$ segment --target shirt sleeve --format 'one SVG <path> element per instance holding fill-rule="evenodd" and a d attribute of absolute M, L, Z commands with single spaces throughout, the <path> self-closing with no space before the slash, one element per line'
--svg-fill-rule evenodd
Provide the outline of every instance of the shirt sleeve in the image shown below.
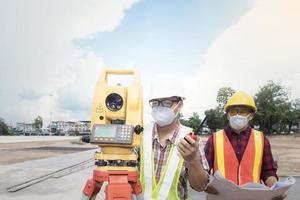
<path fill-rule="evenodd" d="M 261 178 L 264 182 L 266 181 L 268 177 L 273 176 L 277 178 L 278 181 L 278 177 L 276 173 L 277 172 L 277 168 L 275 164 L 271 150 L 271 146 L 269 141 L 265 136 L 264 138 L 264 147 L 263 156 L 262 165 L 261 174 Z"/>
<path fill-rule="evenodd" d="M 204 150 L 205 152 L 206 159 L 208 163 L 209 170 L 211 173 L 212 168 L 213 170 L 214 162 L 214 149 L 213 140 L 213 136 L 211 136 L 206 143 Z"/>
<path fill-rule="evenodd" d="M 206 155 L 205 154 L 202 140 L 199 140 L 199 150 L 201 158 L 203 169 L 204 167 L 204 170 L 208 171 L 210 170 L 208 162 L 206 158 Z"/>

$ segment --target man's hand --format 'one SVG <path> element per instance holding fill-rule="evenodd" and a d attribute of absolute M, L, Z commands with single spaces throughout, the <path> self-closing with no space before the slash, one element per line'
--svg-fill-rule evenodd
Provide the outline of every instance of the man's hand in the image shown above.
<path fill-rule="evenodd" d="M 199 139 L 198 135 L 195 141 L 189 134 L 187 135 L 186 135 L 184 139 L 181 139 L 177 147 L 178 147 L 178 150 L 186 163 L 188 164 L 189 163 L 200 161 L 201 163 L 201 157 L 199 151 Z"/>
<path fill-rule="evenodd" d="M 187 168 L 189 183 L 190 181 L 190 186 L 195 190 L 200 192 L 204 190 L 209 180 L 208 181 L 209 177 L 208 174 L 204 169 L 202 165 L 202 160 L 201 155 L 199 151 L 199 137 L 197 136 L 195 141 L 190 134 L 187 134 L 184 139 L 181 139 L 177 146 L 178 150 L 180 153 L 185 162 L 185 167 Z"/>
<path fill-rule="evenodd" d="M 265 186 L 266 185 L 269 187 L 271 187 L 278 181 L 276 177 L 272 176 L 271 176 L 267 178 L 265 182 Z M 278 196 L 271 199 L 273 200 L 284 200 L 287 196 L 287 192 L 281 196 Z"/>

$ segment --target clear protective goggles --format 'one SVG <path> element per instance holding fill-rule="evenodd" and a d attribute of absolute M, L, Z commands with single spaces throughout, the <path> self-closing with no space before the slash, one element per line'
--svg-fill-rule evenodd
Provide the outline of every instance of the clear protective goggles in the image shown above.
<path fill-rule="evenodd" d="M 153 108 L 153 107 L 157 107 L 161 105 L 161 106 L 170 108 L 175 104 L 173 103 L 177 103 L 182 100 L 180 99 L 182 98 L 174 98 L 170 99 L 153 99 L 149 101 L 150 106 Z"/>

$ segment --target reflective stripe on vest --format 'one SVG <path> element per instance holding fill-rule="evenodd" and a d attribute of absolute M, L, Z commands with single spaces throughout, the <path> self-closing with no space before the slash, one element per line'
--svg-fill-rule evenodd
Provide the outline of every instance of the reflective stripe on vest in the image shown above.
<path fill-rule="evenodd" d="M 241 185 L 250 182 L 256 183 L 260 183 L 260 179 L 262 160 L 263 155 L 264 139 L 263 133 L 252 129 L 249 140 L 241 161 L 239 162 L 237 158 L 233 148 L 224 130 L 219 131 L 214 133 L 213 137 L 214 145 L 214 172 L 218 171 L 227 179 L 232 181 L 238 185 Z"/>
<path fill-rule="evenodd" d="M 177 187 L 179 182 L 179 178 L 181 174 L 183 165 L 183 159 L 181 158 L 176 146 L 173 143 L 169 153 L 166 164 L 163 170 L 162 175 L 158 183 L 156 183 L 155 177 L 154 166 L 154 162 L 152 146 L 152 141 L 153 143 L 152 137 L 153 123 L 151 126 L 145 129 L 143 136 L 143 145 L 141 148 L 141 155 L 142 153 L 141 162 L 141 180 L 143 188 L 144 198 L 145 200 L 152 199 L 157 199 L 161 200 L 170 199 L 180 199 L 178 195 Z M 181 126 L 178 134 L 179 134 L 175 142 L 177 144 L 181 138 L 191 131 L 191 129 Z"/>
<path fill-rule="evenodd" d="M 152 176 L 153 176 L 152 172 L 154 171 L 152 163 L 153 156 L 152 153 L 152 131 L 151 127 L 154 127 L 153 126 L 147 127 L 146 128 L 143 133 L 143 145 L 141 148 L 141 171 L 140 169 L 142 185 L 143 187 L 144 199 L 151 199 L 153 183 L 152 182 Z M 147 155 L 147 157 L 145 160 L 145 155 Z M 143 173 L 145 171 L 148 173 Z M 148 147 L 150 146 L 151 148 Z"/>

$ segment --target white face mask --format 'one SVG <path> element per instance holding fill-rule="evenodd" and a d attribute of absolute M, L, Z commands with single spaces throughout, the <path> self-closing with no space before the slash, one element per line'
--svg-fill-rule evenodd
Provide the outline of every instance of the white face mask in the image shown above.
<path fill-rule="evenodd" d="M 248 126 L 249 121 L 248 116 L 235 115 L 233 116 L 229 116 L 229 121 L 230 125 L 233 129 L 238 131 L 241 130 L 247 126 Z"/>
<path fill-rule="evenodd" d="M 151 113 L 153 118 L 157 124 L 161 127 L 163 127 L 171 124 L 174 120 L 177 117 L 178 113 L 176 115 L 173 109 L 166 107 L 161 106 L 157 106 L 152 108 L 152 113 Z"/>

